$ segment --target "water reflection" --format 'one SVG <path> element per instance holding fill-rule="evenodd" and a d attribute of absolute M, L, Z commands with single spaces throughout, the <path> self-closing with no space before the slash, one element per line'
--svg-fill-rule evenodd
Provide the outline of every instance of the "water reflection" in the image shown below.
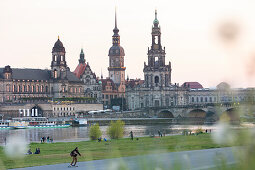
<path fill-rule="evenodd" d="M 71 127 L 69 128 L 40 128 L 28 129 L 6 130 L 0 130 L 0 144 L 4 144 L 4 141 L 7 136 L 12 135 L 21 135 L 25 137 L 28 142 L 40 142 L 40 138 L 44 136 L 46 137 L 49 136 L 49 137 L 54 139 L 54 142 L 59 142 L 78 141 L 89 140 L 89 127 Z M 133 131 L 135 137 L 146 136 L 153 135 L 151 134 L 157 135 L 159 129 L 163 134 L 170 135 L 179 134 L 181 133 L 183 129 L 189 129 L 193 130 L 198 128 L 209 129 L 215 129 L 215 126 L 210 126 L 202 125 L 204 126 L 190 125 L 136 125 L 126 125 L 125 128 L 124 137 L 129 137 L 129 131 Z M 108 138 L 106 133 L 107 129 L 108 126 L 100 126 L 100 128 L 102 132 L 102 137 L 104 137 Z"/>

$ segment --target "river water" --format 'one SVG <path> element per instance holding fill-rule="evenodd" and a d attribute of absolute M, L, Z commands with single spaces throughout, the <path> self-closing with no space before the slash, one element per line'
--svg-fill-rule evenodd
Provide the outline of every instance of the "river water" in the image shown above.
<path fill-rule="evenodd" d="M 3 145 L 6 137 L 7 138 L 10 136 L 20 136 L 25 138 L 27 142 L 40 142 L 40 138 L 44 136 L 47 137 L 53 138 L 54 142 L 69 142 L 74 141 L 72 142 L 80 141 L 89 140 L 89 128 L 91 127 L 70 127 L 68 128 L 42 128 L 22 129 L 18 129 L 12 130 L 8 129 L 4 130 L 0 130 L 0 144 Z M 185 129 L 189 129 L 194 130 L 198 128 L 207 129 L 211 129 L 212 131 L 217 127 L 214 125 L 209 126 L 207 125 L 164 125 L 166 124 L 161 125 L 155 124 L 157 125 L 126 125 L 125 128 L 124 137 L 128 137 L 130 131 L 133 131 L 135 137 L 148 136 L 154 134 L 154 135 L 158 135 L 158 130 L 160 130 L 163 134 L 168 135 L 172 135 L 181 134 L 184 128 Z M 102 137 L 108 138 L 107 133 L 106 135 L 107 127 L 109 126 L 100 126 L 100 128 L 102 132 Z"/>

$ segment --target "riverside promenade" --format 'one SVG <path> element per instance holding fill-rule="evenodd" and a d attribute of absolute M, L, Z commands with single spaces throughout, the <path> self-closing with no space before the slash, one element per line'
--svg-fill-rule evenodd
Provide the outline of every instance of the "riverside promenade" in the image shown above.
<path fill-rule="evenodd" d="M 69 169 L 73 168 L 77 170 L 84 170 L 82 169 L 91 170 L 113 170 L 124 169 L 120 167 L 126 167 L 131 170 L 144 169 L 154 169 L 158 167 L 163 170 L 166 169 L 175 169 L 175 167 L 180 167 L 181 169 L 198 170 L 205 170 L 213 168 L 220 164 L 222 161 L 229 165 L 233 164 L 237 161 L 234 158 L 234 150 L 239 149 L 235 147 L 228 147 L 226 148 L 222 148 L 210 149 L 187 151 L 175 152 L 156 154 L 145 155 L 126 157 L 110 159 L 98 160 L 82 162 L 77 163 L 78 167 L 68 167 L 69 163 L 31 167 L 16 169 L 19 170 L 40 170 L 51 169 L 58 170 Z M 71 156 L 70 159 L 71 162 Z"/>

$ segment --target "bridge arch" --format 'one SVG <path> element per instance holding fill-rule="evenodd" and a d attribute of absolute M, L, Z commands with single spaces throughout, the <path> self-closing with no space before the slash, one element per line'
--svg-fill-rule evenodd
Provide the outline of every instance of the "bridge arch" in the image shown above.
<path fill-rule="evenodd" d="M 199 118 L 205 118 L 207 114 L 206 111 L 205 111 L 202 109 L 195 109 L 191 110 L 188 114 L 188 117 Z"/>
<path fill-rule="evenodd" d="M 168 110 L 163 110 L 159 111 L 158 115 L 157 113 L 158 117 L 159 118 L 174 118 L 174 116 L 172 112 Z"/>

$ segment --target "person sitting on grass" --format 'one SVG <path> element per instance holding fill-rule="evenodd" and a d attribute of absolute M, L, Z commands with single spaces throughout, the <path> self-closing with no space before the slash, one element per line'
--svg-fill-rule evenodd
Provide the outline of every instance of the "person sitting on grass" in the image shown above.
<path fill-rule="evenodd" d="M 69 166 L 69 167 L 74 166 L 76 166 L 77 160 L 78 153 L 80 157 L 81 155 L 78 150 L 78 147 L 76 147 L 70 154 L 70 155 L 73 159 L 70 165 Z"/>

